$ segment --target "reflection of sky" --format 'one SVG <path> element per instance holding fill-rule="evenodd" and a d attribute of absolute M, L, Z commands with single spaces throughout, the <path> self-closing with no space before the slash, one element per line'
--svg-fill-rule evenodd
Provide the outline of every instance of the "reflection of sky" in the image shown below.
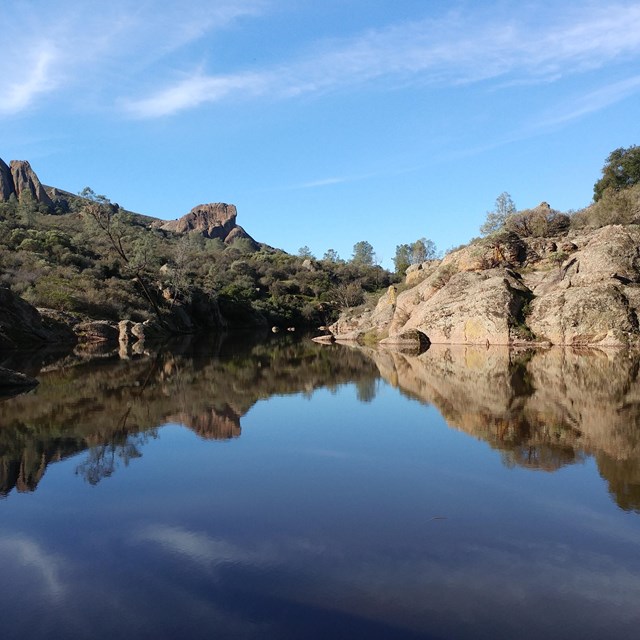
<path fill-rule="evenodd" d="M 435 410 L 404 398 L 383 384 L 372 403 L 357 403 L 354 387 L 315 392 L 312 399 L 281 397 L 258 403 L 243 420 L 243 437 L 231 442 L 205 442 L 175 425 L 160 430 L 160 437 L 144 446 L 142 458 L 93 488 L 74 474 L 78 458 L 52 465 L 35 494 L 11 495 L 0 507 L 0 593 L 3 604 L 0 629 L 1 637 L 50 637 L 51 628 L 64 637 L 137 637 L 350 637 L 541 638 L 633 637 L 640 621 L 640 517 L 621 511 L 612 503 L 592 461 L 545 475 L 502 466 L 498 452 L 464 434 L 447 429 Z"/>

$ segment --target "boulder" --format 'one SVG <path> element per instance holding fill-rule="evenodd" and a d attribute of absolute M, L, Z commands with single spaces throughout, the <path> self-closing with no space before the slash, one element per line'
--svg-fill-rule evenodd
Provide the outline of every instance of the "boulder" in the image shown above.
<path fill-rule="evenodd" d="M 109 343 L 114 345 L 118 344 L 120 333 L 118 326 L 108 321 L 97 320 L 79 323 L 73 327 L 74 332 L 80 342 L 87 343 Z"/>
<path fill-rule="evenodd" d="M 138 339 L 141 343 L 146 341 L 151 342 L 166 339 L 167 335 L 167 330 L 164 328 L 157 322 L 153 320 L 147 320 L 141 323 L 135 323 L 131 328 L 131 335 Z"/>
<path fill-rule="evenodd" d="M 25 374 L 1 367 L 0 368 L 0 395 L 4 395 L 7 390 L 18 388 L 30 388 L 37 385 L 38 381 L 25 375 Z"/>
<path fill-rule="evenodd" d="M 224 239 L 225 244 L 231 245 L 237 240 L 244 239 L 249 245 L 249 249 L 252 251 L 259 251 L 260 245 L 245 231 L 243 227 L 236 225 L 226 236 Z"/>
<path fill-rule="evenodd" d="M 42 343 L 71 343 L 75 341 L 75 337 L 72 331 L 62 322 L 53 317 L 43 316 L 37 309 L 15 294 L 8 287 L 0 287 L 0 348 L 8 349 L 26 345 Z"/>
<path fill-rule="evenodd" d="M 166 223 L 160 228 L 182 234 L 197 231 L 207 238 L 219 238 L 224 240 L 235 225 L 237 211 L 235 206 L 224 203 L 212 203 L 197 205 L 187 214 L 177 220 Z"/>
<path fill-rule="evenodd" d="M 374 312 L 345 312 L 330 328 L 338 340 L 376 339 L 392 345 L 393 338 L 411 330 L 421 331 L 434 344 L 479 344 L 484 345 L 547 344 L 614 347 L 640 343 L 640 225 L 611 225 L 594 230 L 572 231 L 564 236 L 521 238 L 512 233 L 472 244 L 450 253 L 439 264 L 410 270 L 407 277 L 405 290 L 396 296 L 391 290 L 382 296 Z M 415 285 L 412 275 L 424 272 L 423 278 Z"/>
<path fill-rule="evenodd" d="M 420 353 L 429 348 L 430 344 L 429 338 L 422 332 L 415 329 L 410 330 L 385 338 L 380 341 L 381 345 L 395 349 L 402 350 L 408 350 Z"/>
<path fill-rule="evenodd" d="M 331 344 L 335 342 L 335 336 L 332 334 L 325 334 L 327 335 L 322 335 L 312 338 L 313 341 L 324 344 Z"/>
<path fill-rule="evenodd" d="M 12 160 L 10 164 L 10 168 L 15 192 L 19 201 L 30 200 L 47 206 L 53 209 L 53 203 L 28 161 Z"/>
<path fill-rule="evenodd" d="M 432 343 L 467 344 L 511 344 L 524 339 L 518 333 L 522 323 L 522 310 L 531 293 L 509 269 L 495 269 L 479 272 L 465 271 L 453 275 L 442 285 L 442 275 L 436 272 L 420 285 L 398 296 L 397 307 L 388 331 L 390 336 L 401 334 L 410 329 L 416 329 L 425 334 Z"/>

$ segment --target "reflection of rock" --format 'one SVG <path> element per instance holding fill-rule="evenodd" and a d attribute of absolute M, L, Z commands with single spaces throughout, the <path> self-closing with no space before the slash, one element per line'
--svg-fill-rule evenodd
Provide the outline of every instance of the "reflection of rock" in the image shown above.
<path fill-rule="evenodd" d="M 370 383 L 379 377 L 376 366 L 359 351 L 345 352 L 338 347 L 322 347 L 310 341 L 296 341 L 287 335 L 256 344 L 249 335 L 230 347 L 217 336 L 205 345 L 201 336 L 193 341 L 180 341 L 175 352 L 165 352 L 154 357 L 130 357 L 122 360 L 111 353 L 87 363 L 77 352 L 65 358 L 57 369 L 49 367 L 40 371 L 38 393 L 16 397 L 0 404 L 0 495 L 5 495 L 14 488 L 34 490 L 49 463 L 89 449 L 87 460 L 78 467 L 80 474 L 93 484 L 112 474 L 123 460 L 139 457 L 140 437 L 167 422 L 180 422 L 205 439 L 226 440 L 240 436 L 240 418 L 259 400 L 275 394 L 308 393 L 320 387 L 332 387 L 352 381 L 362 382 L 362 399 L 370 399 L 375 390 Z"/>
<path fill-rule="evenodd" d="M 210 408 L 209 410 L 197 415 L 192 414 L 182 413 L 172 416 L 167 417 L 167 421 L 173 422 L 177 422 L 187 427 L 203 438 L 213 440 L 225 440 L 239 437 L 241 435 L 240 416 L 235 410 L 226 405 L 223 409 Z"/>
<path fill-rule="evenodd" d="M 419 357 L 384 351 L 369 351 L 383 377 L 409 395 L 435 405 L 449 424 L 485 441 L 502 452 L 505 464 L 552 470 L 583 459 L 585 455 L 595 455 L 601 471 L 620 504 L 640 509 L 640 355 L 627 352 L 578 351 L 555 348 L 537 351 L 514 351 L 509 349 L 435 345 Z"/>
<path fill-rule="evenodd" d="M 38 384 L 36 380 L 25 375 L 25 374 L 1 367 L 0 368 L 0 396 L 15 389 L 27 389 L 35 386 Z"/>

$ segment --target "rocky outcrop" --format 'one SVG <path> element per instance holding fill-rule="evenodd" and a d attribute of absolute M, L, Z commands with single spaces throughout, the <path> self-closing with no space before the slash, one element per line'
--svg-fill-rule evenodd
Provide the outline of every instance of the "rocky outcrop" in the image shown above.
<path fill-rule="evenodd" d="M 373 311 L 342 316 L 330 329 L 337 339 L 363 341 L 372 337 L 378 340 L 399 335 L 409 330 L 417 330 L 426 335 L 431 343 L 498 345 L 536 344 L 619 346 L 640 343 L 640 225 L 612 225 L 595 230 L 548 238 L 522 238 L 514 234 L 507 234 L 497 239 L 486 239 L 449 254 L 437 265 L 425 265 L 423 269 L 413 269 L 411 275 L 422 270 L 421 279 L 413 286 L 414 278 L 407 278 L 409 287 L 392 300 L 387 292 Z"/>
<path fill-rule="evenodd" d="M 19 201 L 31 201 L 37 203 L 43 204 L 50 208 L 53 208 L 53 203 L 28 161 L 11 160 L 10 167 L 14 190 Z"/>
<path fill-rule="evenodd" d="M 88 321 L 80 323 L 74 326 L 74 331 L 80 342 L 87 343 L 102 343 L 117 344 L 119 339 L 120 332 L 118 326 L 108 321 L 97 320 L 95 321 Z"/>
<path fill-rule="evenodd" d="M 210 203 L 196 206 L 186 215 L 176 220 L 165 223 L 159 228 L 181 234 L 185 234 L 194 231 L 201 233 L 205 238 L 214 239 L 219 239 L 228 244 L 240 238 L 244 238 L 256 243 L 240 226 L 236 225 L 237 211 L 234 205 L 223 203 Z"/>
<path fill-rule="evenodd" d="M 8 201 L 11 195 L 15 193 L 15 189 L 11 172 L 9 167 L 0 157 L 0 202 Z"/>
<path fill-rule="evenodd" d="M 0 287 L 0 348 L 10 349 L 22 346 L 47 343 L 71 343 L 75 341 L 73 333 L 69 327 L 53 318 L 42 314 L 34 307 L 5 287 Z"/>
<path fill-rule="evenodd" d="M 25 389 L 32 388 L 38 384 L 37 380 L 25 375 L 25 374 L 1 367 L 0 368 L 0 396 L 11 395 L 14 390 L 18 389 L 21 391 Z"/>

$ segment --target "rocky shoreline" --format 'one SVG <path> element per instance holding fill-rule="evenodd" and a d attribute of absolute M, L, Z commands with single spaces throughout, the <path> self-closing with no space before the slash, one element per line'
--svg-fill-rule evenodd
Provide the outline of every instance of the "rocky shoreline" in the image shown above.
<path fill-rule="evenodd" d="M 329 328 L 330 336 L 325 340 L 421 347 L 427 344 L 524 345 L 546 345 L 624 347 L 640 343 L 640 225 L 610 225 L 593 230 L 571 231 L 560 236 L 543 238 L 524 238 L 514 235 L 495 241 L 485 239 L 451 252 L 440 261 L 431 261 L 409 268 L 403 285 L 390 287 L 374 308 L 348 310 Z"/>

